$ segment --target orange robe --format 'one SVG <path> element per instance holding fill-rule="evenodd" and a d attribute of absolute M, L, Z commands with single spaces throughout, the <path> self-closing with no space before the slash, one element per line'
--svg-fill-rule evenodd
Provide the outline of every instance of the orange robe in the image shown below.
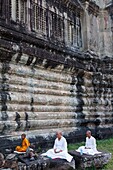
<path fill-rule="evenodd" d="M 18 146 L 16 147 L 16 151 L 21 152 L 26 152 L 27 149 L 30 145 L 30 141 L 29 143 L 28 139 L 25 138 L 22 142 L 22 146 Z"/>

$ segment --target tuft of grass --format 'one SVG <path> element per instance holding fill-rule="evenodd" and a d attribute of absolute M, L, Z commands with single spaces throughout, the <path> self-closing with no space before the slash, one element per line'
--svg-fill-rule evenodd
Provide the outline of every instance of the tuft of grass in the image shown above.
<path fill-rule="evenodd" d="M 113 170 L 113 138 L 111 138 L 109 139 L 101 140 L 97 140 L 97 149 L 103 151 L 109 152 L 112 153 L 112 157 L 110 161 L 109 160 L 108 164 L 103 167 L 102 170 Z M 84 145 L 86 143 L 84 142 L 80 142 L 82 143 L 70 144 L 68 146 L 68 150 L 75 150 L 79 147 Z"/>

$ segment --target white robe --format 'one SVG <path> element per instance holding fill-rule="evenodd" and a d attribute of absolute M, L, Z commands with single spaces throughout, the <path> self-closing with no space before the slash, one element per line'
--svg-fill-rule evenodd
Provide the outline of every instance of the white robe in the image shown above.
<path fill-rule="evenodd" d="M 82 150 L 82 153 L 89 154 L 89 155 L 93 155 L 99 153 L 101 153 L 97 151 L 96 146 L 96 142 L 95 138 L 91 136 L 90 138 L 86 137 L 86 142 L 85 146 L 83 146 L 79 147 L 76 151 L 81 152 Z"/>
<path fill-rule="evenodd" d="M 67 148 L 67 144 L 66 139 L 62 136 L 60 140 L 57 139 L 59 138 L 56 138 L 53 149 L 49 149 L 46 153 L 43 153 L 42 156 L 47 156 L 53 159 L 60 158 L 61 159 L 65 159 L 69 162 L 71 162 L 71 161 L 73 157 L 69 154 L 68 153 Z M 54 149 L 55 149 L 59 150 L 57 151 L 62 150 L 62 152 L 56 153 L 55 154 Z"/>

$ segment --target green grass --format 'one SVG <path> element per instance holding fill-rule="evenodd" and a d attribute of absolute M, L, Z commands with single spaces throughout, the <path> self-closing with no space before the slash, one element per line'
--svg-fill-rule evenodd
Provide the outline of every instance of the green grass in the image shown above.
<path fill-rule="evenodd" d="M 113 170 L 113 138 L 109 138 L 111 139 L 101 140 L 97 140 L 97 149 L 100 150 L 112 153 L 112 158 L 108 163 L 108 164 L 104 166 L 102 170 Z M 74 150 L 78 148 L 80 146 L 81 146 L 85 144 L 84 142 L 80 142 L 82 143 L 70 144 L 68 146 L 69 151 L 70 150 Z"/>

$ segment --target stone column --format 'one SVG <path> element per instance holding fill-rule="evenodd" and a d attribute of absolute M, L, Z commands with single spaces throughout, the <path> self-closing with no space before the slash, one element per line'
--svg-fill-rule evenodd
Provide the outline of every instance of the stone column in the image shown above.
<path fill-rule="evenodd" d="M 100 25 L 99 23 L 100 29 L 99 27 L 100 31 L 100 43 L 99 41 L 100 47 L 100 52 L 101 58 L 105 57 L 106 56 L 111 57 L 112 55 L 113 48 L 112 47 L 112 38 L 111 23 L 111 18 L 107 10 L 101 10 L 100 13 L 100 17 L 99 15 L 100 21 Z"/>
<path fill-rule="evenodd" d="M 27 3 L 27 25 L 29 32 L 31 29 L 31 24 L 30 19 L 31 21 L 31 17 L 30 14 L 31 16 L 31 11 L 30 0 L 28 0 Z"/>
<path fill-rule="evenodd" d="M 111 27 L 112 37 L 112 41 L 113 39 L 113 5 L 110 12 L 111 20 Z M 113 50 L 113 42 L 112 44 L 112 52 Z"/>
<path fill-rule="evenodd" d="M 89 48 L 89 41 L 88 43 L 89 39 L 89 26 L 90 28 L 89 23 L 89 17 L 88 12 L 89 2 L 86 1 L 84 5 L 84 11 L 82 17 L 82 22 L 83 36 L 83 47 L 84 51 L 87 51 Z"/>
<path fill-rule="evenodd" d="M 92 52 L 96 54 L 96 55 L 100 54 L 98 52 L 99 46 L 98 42 L 99 36 L 99 29 L 98 18 L 99 6 L 98 6 L 94 3 L 93 3 L 86 1 L 84 5 L 84 9 L 82 21 L 83 37 L 83 50 L 86 51 Z"/>

